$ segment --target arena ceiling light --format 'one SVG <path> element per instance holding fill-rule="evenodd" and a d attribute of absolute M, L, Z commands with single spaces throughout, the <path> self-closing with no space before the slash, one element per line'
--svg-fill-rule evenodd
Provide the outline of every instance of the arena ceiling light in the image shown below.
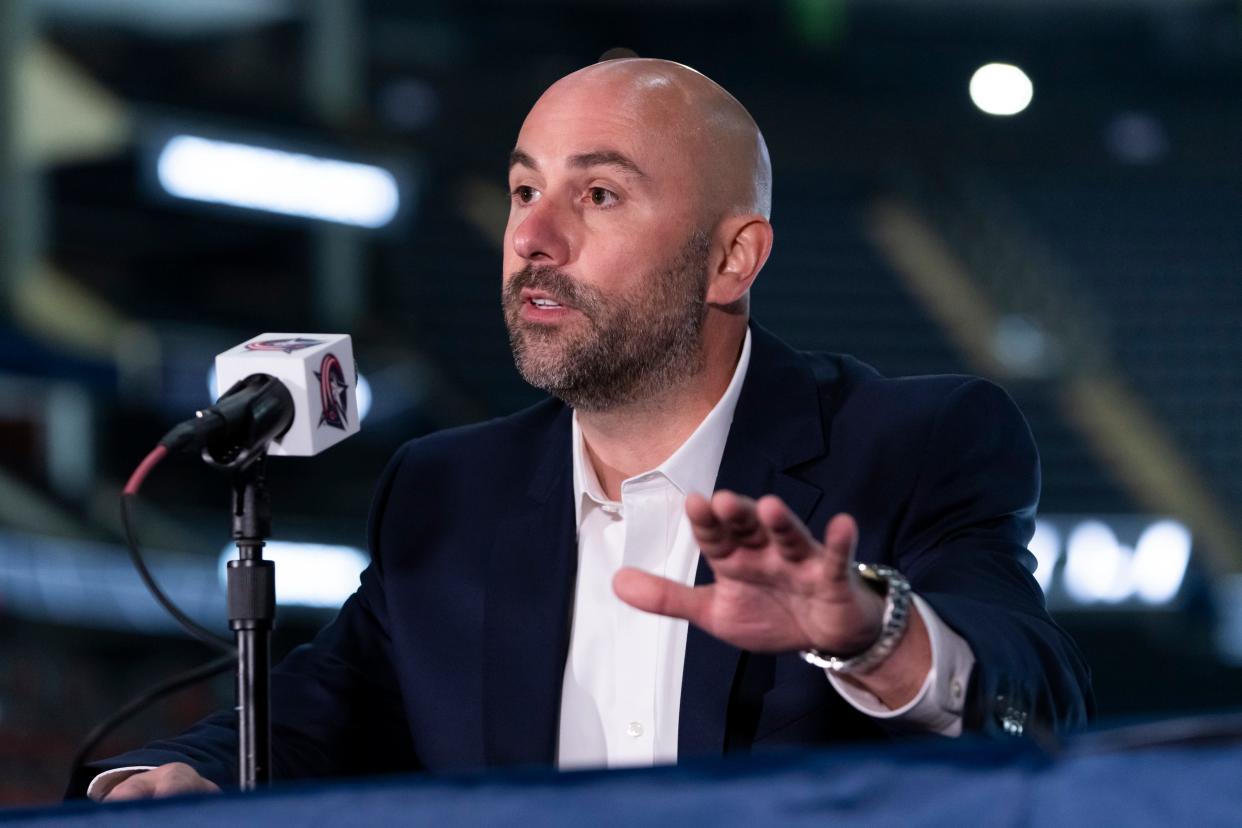
<path fill-rule="evenodd" d="M 157 154 L 156 171 L 159 184 L 168 194 L 178 198 L 375 229 L 391 223 L 400 208 L 400 191 L 395 175 L 379 166 L 185 134 L 170 137 Z"/>
<path fill-rule="evenodd" d="M 39 14 L 54 21 L 87 26 L 114 25 L 159 36 L 170 37 L 202 36 L 258 27 L 297 17 L 300 10 L 293 0 L 38 0 L 35 4 Z"/>
<path fill-rule="evenodd" d="M 1173 599 L 1182 586 L 1191 553 L 1192 539 L 1187 527 L 1175 521 L 1165 520 L 1151 525 L 1139 539 L 1134 550 L 1132 565 L 1135 595 L 1143 602 L 1153 605 L 1163 604 Z"/>
<path fill-rule="evenodd" d="M 1088 520 L 1076 527 L 1069 537 L 1067 543 L 1064 584 L 1071 597 L 1083 604 L 1099 602 L 1118 603 L 1133 592 L 1133 577 L 1130 566 L 1132 551 L 1120 545 L 1112 529 L 1100 520 Z"/>
<path fill-rule="evenodd" d="M 276 597 L 278 605 L 320 608 L 337 608 L 358 588 L 360 574 L 369 562 L 368 554 L 359 547 L 303 542 L 269 541 L 265 544 L 264 557 L 276 564 Z M 237 556 L 236 546 L 228 545 L 222 551 L 217 565 L 221 586 L 227 581 L 227 563 Z"/>
<path fill-rule="evenodd" d="M 1101 604 L 1114 605 L 1134 601 L 1151 606 L 1167 605 L 1176 597 L 1184 581 L 1192 550 L 1192 538 L 1187 526 L 1173 520 L 1161 519 L 1142 528 L 1133 548 L 1119 541 L 1116 528 L 1099 519 L 1088 519 L 1077 524 L 1069 533 L 1065 545 L 1062 585 L 1071 601 L 1083 605 Z"/>
<path fill-rule="evenodd" d="M 1022 69 L 1014 65 L 1003 63 L 990 63 L 977 68 L 969 83 L 969 91 L 971 99 L 980 110 L 988 114 L 999 116 L 1010 116 L 1018 114 L 1028 107 L 1033 97 L 1033 83 Z"/>

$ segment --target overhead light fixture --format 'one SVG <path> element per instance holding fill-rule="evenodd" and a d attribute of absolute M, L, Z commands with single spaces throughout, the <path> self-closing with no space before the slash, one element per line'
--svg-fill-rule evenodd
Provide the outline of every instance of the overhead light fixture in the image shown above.
<path fill-rule="evenodd" d="M 1190 533 L 1185 526 L 1175 521 L 1164 520 L 1154 524 L 1144 531 L 1136 545 L 1133 562 L 1135 594 L 1143 602 L 1154 605 L 1167 603 L 1177 594 L 1182 585 L 1190 557 L 1192 541 Z"/>
<path fill-rule="evenodd" d="M 276 565 L 276 597 L 278 605 L 320 608 L 337 608 L 358 588 L 360 574 L 370 561 L 365 550 L 351 546 L 279 541 L 267 541 L 263 551 L 264 557 Z M 219 577 L 222 585 L 226 584 L 227 562 L 237 557 L 237 548 L 231 545 L 222 550 L 219 560 Z"/>
<path fill-rule="evenodd" d="M 1071 597 L 1083 604 L 1099 602 L 1116 603 L 1125 599 L 1131 592 L 1130 551 L 1119 544 L 1113 530 L 1101 521 L 1089 520 L 1077 526 L 1069 536 L 1067 543 L 1064 584 Z"/>
<path fill-rule="evenodd" d="M 383 167 L 191 135 L 182 134 L 171 137 L 159 151 L 156 167 L 159 184 L 169 195 L 179 198 L 374 229 L 390 224 L 400 208 L 400 193 L 396 177 Z"/>
<path fill-rule="evenodd" d="M 976 70 L 969 83 L 969 94 L 975 105 L 985 113 L 998 116 L 1010 116 L 1020 113 L 1028 107 L 1033 98 L 1033 83 L 1024 71 L 1015 65 L 1000 63 L 989 63 Z"/>
<path fill-rule="evenodd" d="M 1073 605 L 1119 605 L 1136 602 L 1150 606 L 1169 606 L 1182 589 L 1192 552 L 1193 538 L 1185 524 L 1169 519 L 1160 519 L 1150 523 L 1134 518 L 1113 517 L 1111 526 L 1102 517 L 1078 521 L 1068 533 L 1064 551 L 1065 564 L 1060 573 L 1060 585 Z M 1119 542 L 1118 530 L 1128 537 L 1138 536 L 1133 547 Z M 1049 553 L 1039 550 L 1033 537 L 1031 548 L 1038 558 Z M 1049 541 L 1046 537 L 1042 543 L 1046 547 Z"/>

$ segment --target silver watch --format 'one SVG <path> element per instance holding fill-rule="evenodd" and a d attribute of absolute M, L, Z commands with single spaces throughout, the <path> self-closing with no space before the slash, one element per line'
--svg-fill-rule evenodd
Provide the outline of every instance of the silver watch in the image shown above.
<path fill-rule="evenodd" d="M 885 601 L 880 634 L 873 644 L 859 654 L 844 658 L 810 649 L 801 651 L 800 656 L 810 664 L 839 674 L 850 675 L 859 675 L 867 673 L 879 666 L 894 650 L 902 638 L 907 628 L 911 603 L 911 588 L 909 582 L 896 570 L 887 566 L 875 564 L 856 563 L 857 571 L 867 585 L 884 597 Z"/>

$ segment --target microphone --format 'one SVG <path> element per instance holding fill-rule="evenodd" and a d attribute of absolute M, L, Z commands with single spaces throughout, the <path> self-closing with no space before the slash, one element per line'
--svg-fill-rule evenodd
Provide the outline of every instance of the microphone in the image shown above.
<path fill-rule="evenodd" d="M 222 466 L 239 466 L 260 450 L 275 456 L 313 456 L 358 431 L 357 376 L 350 336 L 341 334 L 264 333 L 216 356 L 216 374 L 219 386 L 229 388 L 213 406 L 196 412 L 196 417 L 177 425 L 159 442 L 169 451 L 202 449 L 204 460 Z"/>
<path fill-rule="evenodd" d="M 135 469 L 121 493 L 121 517 L 134 565 L 157 601 L 194 635 L 213 646 L 221 646 L 214 634 L 193 622 L 166 597 L 145 566 L 130 526 L 129 504 L 152 469 L 174 450 L 201 449 L 204 461 L 233 471 L 232 533 L 240 556 L 228 563 L 227 596 L 230 626 L 236 641 L 238 737 L 238 778 L 246 791 L 270 780 L 271 754 L 270 691 L 270 637 L 276 610 L 274 564 L 261 556 L 265 540 L 271 536 L 271 510 L 266 478 L 266 455 L 307 456 L 317 454 L 358 431 L 357 372 L 349 335 L 264 333 L 215 357 L 218 384 L 229 389 L 213 405 L 197 412 L 195 417 L 174 427 Z M 202 674 L 217 672 L 220 665 L 213 662 Z"/>

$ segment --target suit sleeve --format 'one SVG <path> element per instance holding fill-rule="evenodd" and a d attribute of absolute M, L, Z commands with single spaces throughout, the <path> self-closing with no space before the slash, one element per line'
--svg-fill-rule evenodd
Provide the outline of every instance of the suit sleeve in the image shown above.
<path fill-rule="evenodd" d="M 1089 671 L 1077 647 L 1047 614 L 1041 590 L 1033 577 L 1034 559 L 1026 547 L 1033 531 L 1040 481 L 1038 454 L 1026 422 L 1008 395 L 994 384 L 975 378 L 956 387 L 944 398 L 923 452 L 916 481 L 894 543 L 895 561 L 915 590 L 970 647 L 977 659 L 966 694 L 964 729 L 1012 735 L 1061 732 L 1082 726 L 1093 713 Z"/>
<path fill-rule="evenodd" d="M 382 558 L 376 545 L 393 481 L 406 454 L 404 449 L 390 462 L 380 482 L 372 505 L 369 533 L 373 561 L 362 574 L 359 588 L 344 604 L 335 619 L 308 644 L 295 648 L 272 672 L 272 774 L 275 779 L 335 776 L 413 769 L 417 767 L 391 658 Z M 184 762 L 224 789 L 237 786 L 237 716 L 231 709 L 208 717 L 177 737 L 153 742 L 141 749 L 91 764 L 70 783 L 69 796 L 82 796 L 91 779 L 101 771 L 117 767 Z"/>

